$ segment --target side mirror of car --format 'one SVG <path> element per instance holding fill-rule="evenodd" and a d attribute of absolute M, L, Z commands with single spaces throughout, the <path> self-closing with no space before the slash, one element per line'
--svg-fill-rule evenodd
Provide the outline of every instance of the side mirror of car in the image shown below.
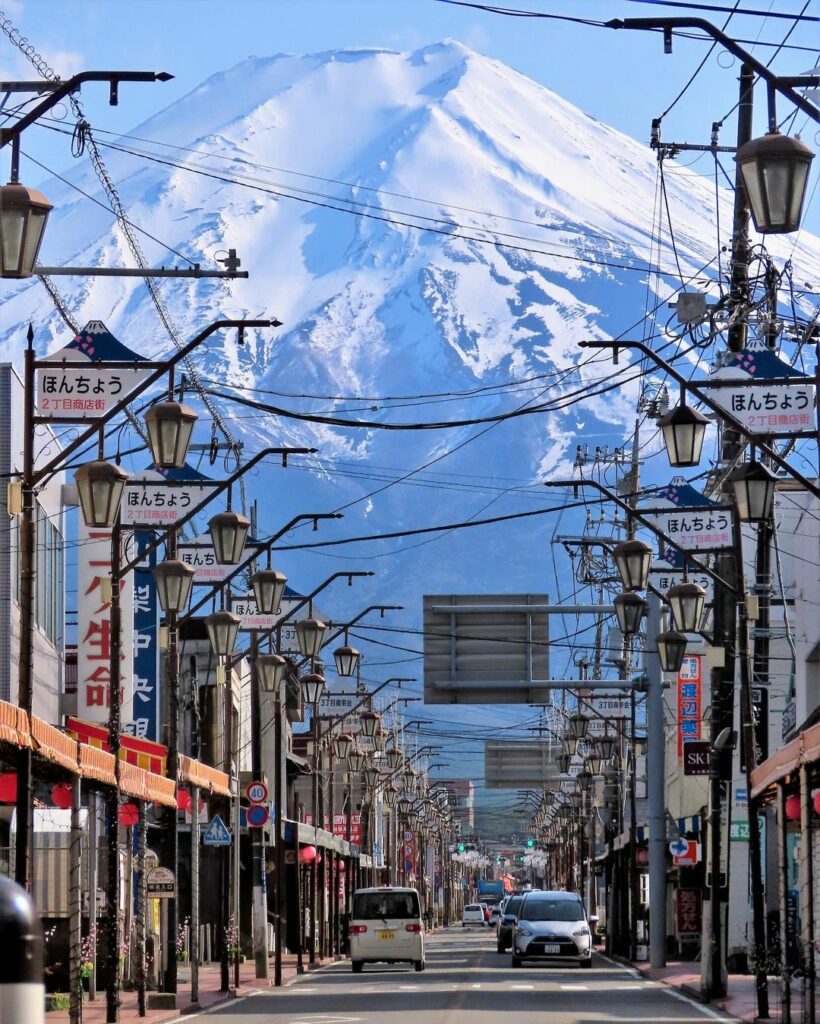
<path fill-rule="evenodd" d="M 588 919 L 589 923 L 595 925 L 593 924 L 598 924 L 600 919 L 598 915 L 591 915 Z"/>

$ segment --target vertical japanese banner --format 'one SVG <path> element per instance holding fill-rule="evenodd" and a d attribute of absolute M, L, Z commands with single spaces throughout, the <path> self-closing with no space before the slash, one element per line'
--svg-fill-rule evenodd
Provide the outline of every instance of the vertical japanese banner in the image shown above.
<path fill-rule="evenodd" d="M 111 640 L 110 604 L 103 593 L 102 581 L 111 575 L 111 530 L 89 529 L 79 515 L 78 538 L 78 657 L 77 716 L 86 721 L 107 724 L 110 704 L 110 662 Z M 132 722 L 133 714 L 132 687 L 133 653 L 133 583 L 130 574 L 121 583 L 120 593 L 122 628 L 121 633 L 121 722 L 124 727 Z"/>
<path fill-rule="evenodd" d="M 677 741 L 678 758 L 682 759 L 684 742 L 701 740 L 702 688 L 702 659 L 700 655 L 686 655 L 678 675 L 678 718 Z"/>
<path fill-rule="evenodd" d="M 133 718 L 131 730 L 136 737 L 153 741 L 159 741 L 159 713 L 160 703 L 159 680 L 158 603 L 155 581 L 151 568 L 157 563 L 155 550 L 134 572 L 134 663 L 133 686 Z M 141 531 L 134 534 L 139 556 L 155 539 L 155 533 Z"/>

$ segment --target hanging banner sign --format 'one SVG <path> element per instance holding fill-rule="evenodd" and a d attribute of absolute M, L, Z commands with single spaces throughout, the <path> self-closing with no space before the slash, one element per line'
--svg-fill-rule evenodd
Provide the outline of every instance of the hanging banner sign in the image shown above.
<path fill-rule="evenodd" d="M 712 501 L 689 484 L 681 477 L 676 477 L 661 492 L 651 508 L 644 508 L 640 510 L 663 535 L 684 550 L 695 552 L 732 548 L 734 541 L 731 511 L 728 507 Z M 661 556 L 665 558 L 667 545 L 661 540 Z"/>
<path fill-rule="evenodd" d="M 710 388 L 708 393 L 712 400 L 742 424 L 750 433 L 768 436 L 810 434 L 815 433 L 815 386 L 812 378 L 796 370 L 761 343 L 752 341 L 746 349 L 728 356 L 726 364 L 711 374 L 710 383 L 726 382 L 725 386 Z"/>
<path fill-rule="evenodd" d="M 714 599 L 714 582 L 711 576 L 694 568 L 688 568 L 685 575 L 682 566 L 683 558 L 677 552 L 671 551 L 669 558 L 660 559 L 652 564 L 650 571 L 653 578 L 653 585 L 659 590 L 664 593 L 674 586 L 680 585 L 685 579 L 689 582 L 697 584 L 706 592 L 705 606 L 713 605 Z"/>
<path fill-rule="evenodd" d="M 217 562 L 214 548 L 209 534 L 199 536 L 190 542 L 178 544 L 178 557 L 194 569 L 193 584 L 215 585 L 222 582 L 237 569 L 236 565 L 222 564 Z M 250 549 L 264 547 L 260 543 L 248 540 L 244 550 L 249 552 Z M 243 628 L 269 628 L 267 627 L 248 627 Z"/>
<path fill-rule="evenodd" d="M 151 371 L 139 369 L 137 364 L 144 361 L 143 357 L 124 346 L 112 335 L 101 321 L 90 321 L 68 345 L 44 359 L 37 368 L 37 414 L 47 419 L 78 420 L 99 418 L 105 415 L 146 379 Z M 133 365 L 112 366 L 113 362 Z"/>
<path fill-rule="evenodd" d="M 319 717 L 332 718 L 352 712 L 354 708 L 362 702 L 362 695 L 354 693 L 324 693 L 320 698 L 318 704 Z"/>
<path fill-rule="evenodd" d="M 682 759 L 685 742 L 701 740 L 702 690 L 702 657 L 698 655 L 686 655 L 678 675 L 677 687 L 678 695 L 678 717 L 677 742 L 678 758 Z"/>
<path fill-rule="evenodd" d="M 258 613 L 255 596 L 252 594 L 238 597 L 231 597 L 231 611 L 240 618 L 240 629 L 245 631 L 257 629 L 264 630 L 274 629 L 282 618 L 290 614 L 299 604 L 300 600 L 283 599 L 277 613 L 269 615 Z M 295 631 L 293 623 L 288 622 L 283 625 L 282 629 L 283 637 L 286 632 L 292 630 L 295 638 Z M 285 651 L 290 649 L 282 647 Z"/>
<path fill-rule="evenodd" d="M 158 602 L 155 580 L 150 567 L 156 564 L 157 551 L 153 551 L 145 562 L 134 570 L 134 667 L 133 690 L 133 719 L 130 730 L 136 737 L 153 741 L 159 739 L 159 714 L 160 704 L 159 681 Z M 139 555 L 156 539 L 154 533 L 141 533 L 134 536 Z"/>
<path fill-rule="evenodd" d="M 200 481 L 175 481 L 163 479 L 160 474 L 149 471 L 143 474 L 131 476 L 125 486 L 121 506 L 121 520 L 124 526 L 141 527 L 164 526 L 173 525 L 195 507 L 206 501 L 216 484 L 212 482 L 205 484 Z"/>
<path fill-rule="evenodd" d="M 631 711 L 631 698 L 618 695 L 601 695 L 590 698 L 584 698 L 582 708 L 584 712 L 596 717 L 590 719 L 588 728 L 601 719 L 625 719 L 630 717 Z"/>
<path fill-rule="evenodd" d="M 90 722 L 107 723 L 109 717 L 111 676 L 110 671 L 111 642 L 110 598 L 103 591 L 103 581 L 111 580 L 111 530 L 89 529 L 79 515 L 78 531 L 77 606 L 77 717 Z M 121 628 L 120 645 L 120 661 L 121 721 L 124 729 L 132 720 L 133 612 L 133 578 L 130 573 L 120 583 Z"/>
<path fill-rule="evenodd" d="M 692 941 L 700 939 L 702 926 L 701 914 L 702 902 L 701 890 L 694 888 L 678 888 L 675 892 L 675 904 L 676 932 L 679 939 Z"/>

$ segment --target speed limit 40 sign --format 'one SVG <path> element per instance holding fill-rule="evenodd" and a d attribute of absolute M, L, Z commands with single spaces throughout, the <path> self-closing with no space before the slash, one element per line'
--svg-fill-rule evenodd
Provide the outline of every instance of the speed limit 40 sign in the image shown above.
<path fill-rule="evenodd" d="M 252 803 L 265 803 L 268 798 L 268 788 L 262 781 L 253 781 L 247 786 L 246 793 L 248 800 Z"/>

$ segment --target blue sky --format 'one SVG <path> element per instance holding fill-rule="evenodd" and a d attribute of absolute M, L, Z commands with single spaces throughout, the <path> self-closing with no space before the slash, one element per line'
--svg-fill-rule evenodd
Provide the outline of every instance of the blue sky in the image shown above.
<path fill-rule="evenodd" d="M 201 80 L 254 54 L 299 53 L 355 46 L 412 49 L 450 36 L 505 62 L 566 97 L 593 116 L 641 140 L 648 138 L 651 118 L 663 112 L 688 79 L 709 47 L 700 41 L 676 40 L 673 55 L 664 55 L 660 34 L 606 30 L 554 21 L 506 17 L 429 0 L 233 0 L 229 5 L 222 0 L 7 0 L 1 6 L 17 27 L 64 77 L 81 69 L 167 70 L 177 76 L 170 84 L 122 86 L 119 110 L 107 108 L 104 87 L 86 86 L 82 96 L 93 125 L 126 131 L 196 86 Z M 664 138 L 707 142 L 711 123 L 728 112 L 734 104 L 738 69 L 733 57 L 716 49 L 690 89 L 664 121 Z M 697 13 L 662 6 L 658 0 L 497 0 L 505 6 L 599 20 Z M 751 41 L 780 42 L 793 25 L 791 20 L 734 15 L 729 30 L 734 36 Z M 25 145 L 56 169 L 71 164 L 66 141 L 42 131 L 30 132 Z M 4 77 L 35 77 L 30 66 L 5 37 L 0 37 L 0 71 Z M 784 75 L 800 73 L 815 65 L 813 53 L 785 50 L 775 57 L 773 67 Z M 778 14 L 799 12 L 805 0 L 741 0 L 740 7 Z M 795 27 L 788 43 L 809 48 L 820 46 L 818 24 L 807 22 Z M 769 61 L 774 49 L 760 45 L 749 47 L 762 60 Z M 732 143 L 735 123 L 728 118 L 721 142 Z M 805 14 L 820 15 L 820 0 L 812 0 Z M 725 13 L 702 12 L 722 25 Z M 734 0 L 713 0 L 731 6 Z"/>

